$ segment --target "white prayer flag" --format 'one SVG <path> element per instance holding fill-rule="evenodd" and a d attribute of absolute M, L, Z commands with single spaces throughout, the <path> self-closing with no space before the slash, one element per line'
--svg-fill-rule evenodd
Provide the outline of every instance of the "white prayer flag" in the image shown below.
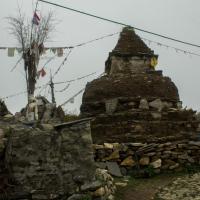
<path fill-rule="evenodd" d="M 15 48 L 8 48 L 8 57 L 14 57 L 15 52 Z"/>

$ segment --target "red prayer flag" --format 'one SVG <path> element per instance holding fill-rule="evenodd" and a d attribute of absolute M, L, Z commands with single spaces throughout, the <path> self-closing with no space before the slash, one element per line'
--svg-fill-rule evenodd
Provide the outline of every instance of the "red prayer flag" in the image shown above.
<path fill-rule="evenodd" d="M 40 19 L 40 18 L 36 12 L 34 12 L 33 19 L 32 20 L 33 24 L 38 25 L 39 25 Z"/>
<path fill-rule="evenodd" d="M 46 75 L 46 72 L 43 67 L 42 69 L 38 71 L 38 79 L 40 76 L 43 77 Z"/>
<path fill-rule="evenodd" d="M 46 72 L 43 67 L 40 71 L 41 76 L 44 77 L 46 74 Z"/>

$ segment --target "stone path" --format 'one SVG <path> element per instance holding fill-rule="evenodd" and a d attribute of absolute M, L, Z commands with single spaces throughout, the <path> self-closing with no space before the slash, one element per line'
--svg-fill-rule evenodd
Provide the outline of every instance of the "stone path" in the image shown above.
<path fill-rule="evenodd" d="M 197 173 L 193 175 L 188 175 L 184 177 L 178 178 L 166 187 L 163 187 L 157 194 L 155 200 L 200 200 L 200 173 Z"/>

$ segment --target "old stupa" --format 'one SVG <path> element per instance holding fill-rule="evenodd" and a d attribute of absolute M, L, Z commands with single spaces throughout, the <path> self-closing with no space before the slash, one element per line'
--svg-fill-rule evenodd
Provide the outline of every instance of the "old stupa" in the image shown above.
<path fill-rule="evenodd" d="M 98 144 L 106 142 L 149 142 L 179 140 L 188 137 L 195 137 L 198 127 L 198 123 L 195 118 L 195 111 L 182 109 L 177 88 L 170 78 L 162 75 L 162 71 L 156 70 L 154 67 L 156 64 L 158 56 L 154 53 L 130 27 L 124 27 L 121 33 L 117 44 L 113 51 L 110 53 L 105 65 L 105 75 L 87 84 L 83 97 L 81 109 L 81 115 L 84 117 L 94 117 L 92 124 L 92 132 L 93 142 Z"/>

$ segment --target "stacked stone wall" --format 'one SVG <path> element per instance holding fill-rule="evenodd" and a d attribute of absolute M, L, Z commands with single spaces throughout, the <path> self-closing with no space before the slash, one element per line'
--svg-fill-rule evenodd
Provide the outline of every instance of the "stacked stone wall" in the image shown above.
<path fill-rule="evenodd" d="M 127 175 L 127 173 L 136 173 L 136 175 L 140 174 L 141 172 L 145 173 L 146 169 L 152 169 L 155 173 L 159 173 L 169 171 L 180 171 L 191 166 L 200 165 L 200 141 L 194 141 L 185 140 L 177 142 L 155 143 L 120 143 L 107 143 L 100 145 L 93 145 L 94 152 L 96 161 L 100 167 L 105 168 L 109 168 L 109 163 L 115 163 L 119 168 L 122 175 Z"/>
<path fill-rule="evenodd" d="M 21 124 L 17 124 L 8 126 L 7 135 L 4 129 L 0 129 L 0 199 L 32 199 L 36 200 L 55 199 L 75 200 L 90 199 L 112 199 L 115 189 L 112 178 L 105 170 L 97 169 L 95 165 L 92 146 L 92 140 L 90 130 L 90 122 L 87 120 L 79 120 L 79 121 L 62 124 L 54 126 L 50 124 L 40 124 L 39 128 L 36 126 L 29 126 Z"/>

